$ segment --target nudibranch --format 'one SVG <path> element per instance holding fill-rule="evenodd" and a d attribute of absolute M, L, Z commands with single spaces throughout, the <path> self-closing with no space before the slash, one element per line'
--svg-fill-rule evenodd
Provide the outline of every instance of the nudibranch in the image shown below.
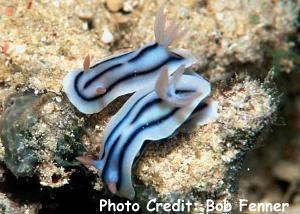
<path fill-rule="evenodd" d="M 112 193 L 125 198 L 134 199 L 135 193 L 132 183 L 132 167 L 144 149 L 148 142 L 162 140 L 171 136 L 179 131 L 182 125 L 198 124 L 203 124 L 215 119 L 217 115 L 217 102 L 206 99 L 209 96 L 211 88 L 210 83 L 199 75 L 191 74 L 183 74 L 184 70 L 184 65 L 180 65 L 170 77 L 166 66 L 162 67 L 159 72 L 159 76 L 154 88 L 150 86 L 144 88 L 136 92 L 113 117 L 104 131 L 103 142 L 99 160 L 90 160 L 81 157 L 77 158 L 83 164 L 93 165 L 100 170 L 102 179 Z M 198 119 L 198 122 L 192 123 L 190 120 Z"/>
<path fill-rule="evenodd" d="M 170 73 L 172 73 L 181 65 L 190 66 L 196 62 L 195 58 L 187 51 L 182 49 L 171 49 L 170 46 L 184 36 L 186 30 L 179 30 L 179 25 L 174 21 L 166 23 L 166 19 L 162 6 L 157 15 L 154 27 L 155 41 L 136 50 L 112 56 L 98 62 L 89 67 L 89 58 L 84 59 L 84 68 L 71 71 L 65 77 L 63 81 L 63 87 L 66 94 L 73 105 L 81 112 L 87 114 L 92 114 L 100 111 L 111 102 L 118 97 L 122 95 L 132 93 L 141 89 L 147 85 L 154 87 L 158 74 L 160 68 L 167 65 Z"/>

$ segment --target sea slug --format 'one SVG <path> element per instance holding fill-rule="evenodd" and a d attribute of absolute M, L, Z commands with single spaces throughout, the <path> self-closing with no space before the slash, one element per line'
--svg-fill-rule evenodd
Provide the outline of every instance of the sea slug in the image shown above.
<path fill-rule="evenodd" d="M 65 77 L 63 81 L 63 87 L 66 94 L 73 105 L 81 112 L 87 114 L 92 114 L 100 111 L 111 102 L 118 97 L 125 94 L 132 93 L 141 89 L 146 85 L 154 87 L 158 74 L 158 70 L 163 66 L 167 65 L 170 73 L 172 73 L 181 65 L 190 66 L 196 62 L 195 58 L 187 51 L 182 49 L 172 49 L 168 47 L 177 41 L 185 34 L 185 30 L 179 30 L 179 26 L 174 20 L 167 24 L 165 15 L 162 6 L 157 15 L 154 28 L 155 36 L 155 42 L 146 45 L 134 51 L 129 52 L 112 56 L 98 62 L 90 67 L 88 57 L 84 62 L 84 68 L 71 71 Z"/>
<path fill-rule="evenodd" d="M 197 74 L 183 74 L 185 65 L 181 65 L 170 78 L 166 65 L 159 70 L 159 75 L 154 90 L 152 86 L 146 87 L 136 92 L 123 106 L 116 115 L 112 118 L 104 132 L 103 142 L 99 160 L 91 160 L 81 157 L 77 158 L 82 164 L 93 165 L 100 170 L 102 180 L 113 194 L 130 199 L 134 199 L 135 193 L 132 183 L 132 167 L 144 149 L 148 142 L 161 140 L 167 138 L 180 131 L 180 127 L 187 122 L 187 126 L 191 123 L 190 119 L 195 119 L 199 120 L 199 125 L 216 119 L 217 113 L 217 102 L 205 99 L 209 96 L 211 88 L 210 83 Z"/>

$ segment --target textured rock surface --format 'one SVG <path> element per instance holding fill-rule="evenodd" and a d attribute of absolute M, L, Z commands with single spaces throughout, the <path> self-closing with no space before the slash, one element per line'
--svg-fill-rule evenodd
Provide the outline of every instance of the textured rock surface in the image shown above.
<path fill-rule="evenodd" d="M 59 98 L 53 93 L 49 93 L 41 95 L 36 95 L 32 92 L 17 93 L 10 95 L 4 102 L 4 111 L 0 120 L 0 135 L 2 144 L 5 152 L 3 160 L 6 165 L 15 176 L 32 176 L 35 174 L 39 175 L 41 184 L 49 186 L 60 186 L 68 182 L 68 178 L 70 173 L 65 171 L 64 167 L 68 167 L 74 165 L 74 158 L 84 151 L 81 138 L 83 133 L 83 121 L 75 115 L 70 113 L 70 106 Z"/>
<path fill-rule="evenodd" d="M 23 213 L 30 214 L 34 214 L 38 212 L 38 206 L 37 204 L 25 205 L 21 205 L 9 199 L 5 194 L 1 193 L 0 194 L 0 212 L 4 214 L 9 213 L 14 213 L 19 214 Z"/>
<path fill-rule="evenodd" d="M 166 9 L 169 18 L 176 14 L 183 26 L 188 26 L 189 30 L 185 38 L 177 46 L 189 49 L 200 62 L 192 69 L 203 74 L 214 83 L 213 97 L 220 102 L 220 117 L 217 122 L 202 127 L 190 134 L 181 134 L 166 141 L 151 145 L 139 163 L 135 171 L 139 199 L 142 203 L 151 194 L 164 200 L 186 197 L 197 202 L 209 197 L 218 199 L 233 198 L 235 173 L 239 171 L 245 153 L 265 127 L 269 127 L 276 105 L 272 91 L 267 84 L 262 84 L 255 80 L 259 77 L 272 77 L 271 66 L 287 73 L 295 70 L 293 57 L 284 57 L 295 44 L 290 38 L 296 31 L 295 22 L 300 4 L 299 0 L 265 1 L 256 0 L 244 1 L 236 0 L 225 3 L 221 1 L 172 0 L 167 2 Z M 19 120 L 21 127 L 32 135 L 24 148 L 34 148 L 30 151 L 36 159 L 29 173 L 37 175 L 42 185 L 57 187 L 67 183 L 71 175 L 77 168 L 67 171 L 64 167 L 70 168 L 77 149 L 72 143 L 80 141 L 74 133 L 80 133 L 87 153 L 97 157 L 101 143 L 102 132 L 111 117 L 128 97 L 119 99 L 102 112 L 93 116 L 78 115 L 67 103 L 62 91 L 61 81 L 64 75 L 72 69 L 82 67 L 82 61 L 88 52 L 92 57 L 92 62 L 114 53 L 136 48 L 154 40 L 153 25 L 156 13 L 161 1 L 140 0 L 109 1 L 118 4 L 115 12 L 111 12 L 106 0 L 69 1 L 13 1 L 0 2 L 0 29 L 10 29 L 0 31 L 0 103 L 17 92 L 21 97 L 25 91 L 33 90 L 35 95 L 29 109 L 24 109 L 23 116 Z M 7 160 L 8 155 L 4 151 L 8 140 L 5 135 L 0 142 L 0 160 Z M 96 194 L 100 198 L 104 191 L 100 180 L 93 180 L 92 183 L 98 191 L 85 194 Z M 0 109 L 1 121 L 7 117 L 6 104 L 1 104 Z M 81 188 L 81 182 L 74 182 L 72 188 Z M 15 130 L 11 125 L 5 125 L 0 129 Z M 60 194 L 73 195 L 69 190 Z M 79 172 L 80 178 L 84 179 L 85 175 Z M 39 99 L 47 97 L 45 102 Z M 64 152 L 70 148 L 70 153 Z M 28 120 L 27 115 L 34 121 Z M 248 78 L 248 74 L 255 78 Z"/>

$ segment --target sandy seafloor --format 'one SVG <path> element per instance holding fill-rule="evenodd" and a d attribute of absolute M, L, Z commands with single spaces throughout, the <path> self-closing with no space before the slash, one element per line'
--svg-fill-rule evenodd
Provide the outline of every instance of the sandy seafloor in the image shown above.
<path fill-rule="evenodd" d="M 165 11 L 169 21 L 175 17 L 181 25 L 188 29 L 187 35 L 172 46 L 188 49 L 199 62 L 189 69 L 202 75 L 212 83 L 212 98 L 219 102 L 217 121 L 198 128 L 191 133 L 179 134 L 167 140 L 149 146 L 132 172 L 137 192 L 135 201 L 142 205 L 152 197 L 167 202 L 178 198 L 200 203 L 211 197 L 216 201 L 228 200 L 234 204 L 241 197 L 253 202 L 286 202 L 290 205 L 286 213 L 300 213 L 300 86 L 300 0 L 234 0 L 230 1 L 206 0 L 165 0 Z M 76 156 L 83 155 L 97 158 L 101 144 L 102 133 L 110 119 L 129 96 L 119 98 L 100 113 L 88 116 L 80 113 L 70 104 L 62 88 L 62 79 L 71 69 L 82 68 L 83 58 L 89 53 L 92 64 L 107 56 L 138 48 L 154 40 L 153 27 L 156 13 L 163 1 L 137 0 L 52 0 L 0 1 L 0 171 L 0 213 L 76 213 L 81 207 L 87 213 L 99 213 L 99 199 L 104 198 L 119 202 L 126 201 L 108 193 L 95 169 L 82 167 L 75 160 Z M 204 213 L 205 208 L 192 209 L 192 213 Z"/>

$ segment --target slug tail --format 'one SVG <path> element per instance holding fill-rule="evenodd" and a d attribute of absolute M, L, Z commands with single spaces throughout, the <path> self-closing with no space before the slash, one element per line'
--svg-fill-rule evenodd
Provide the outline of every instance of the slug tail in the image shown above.
<path fill-rule="evenodd" d="M 117 190 L 116 182 L 109 182 L 108 184 L 108 188 L 111 193 L 116 194 Z"/>

